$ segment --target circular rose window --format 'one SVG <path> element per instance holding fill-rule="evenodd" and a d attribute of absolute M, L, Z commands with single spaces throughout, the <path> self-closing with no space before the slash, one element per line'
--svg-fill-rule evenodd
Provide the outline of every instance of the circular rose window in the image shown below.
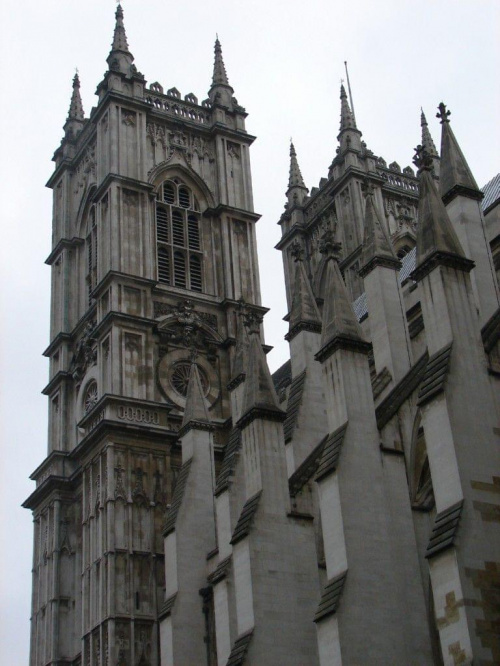
<path fill-rule="evenodd" d="M 173 366 L 171 370 L 169 380 L 172 387 L 179 395 L 185 398 L 187 394 L 188 385 L 191 371 L 191 362 L 185 361 L 180 361 Z M 210 388 L 208 379 L 205 373 L 199 365 L 197 365 L 203 392 L 205 396 L 208 394 Z"/>
<path fill-rule="evenodd" d="M 167 353 L 159 360 L 157 368 L 157 380 L 159 389 L 167 400 L 177 405 L 180 409 L 184 409 L 185 405 L 191 369 L 191 361 L 185 349 L 176 349 Z M 210 363 L 204 355 L 200 353 L 196 359 L 196 363 L 204 396 L 210 408 L 218 400 L 220 390 L 219 386 L 220 382 L 216 367 Z"/>
<path fill-rule="evenodd" d="M 97 383 L 94 381 L 89 384 L 89 385 L 86 391 L 84 399 L 84 410 L 87 414 L 95 405 L 98 401 L 98 394 Z"/>

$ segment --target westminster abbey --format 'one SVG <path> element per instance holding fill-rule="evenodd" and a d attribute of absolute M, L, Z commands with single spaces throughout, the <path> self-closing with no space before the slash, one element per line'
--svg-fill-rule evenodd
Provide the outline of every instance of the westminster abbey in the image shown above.
<path fill-rule="evenodd" d="M 415 167 L 388 163 L 364 143 L 346 92 L 341 87 L 339 143 L 325 178 L 310 191 L 305 185 L 293 143 L 280 242 L 286 284 L 289 361 L 271 376 L 261 328 L 266 309 L 261 303 L 249 153 L 254 137 L 246 131 L 247 113 L 234 97 L 217 39 L 212 82 L 205 100 L 148 82 L 134 64 L 119 4 L 107 70 L 97 88 L 98 104 L 86 118 L 76 75 L 63 138 L 54 155 L 52 250 L 47 260 L 52 276 L 49 384 L 43 389 L 49 404 L 48 456 L 31 475 L 37 486 L 24 504 L 35 516 L 30 666 L 228 666 L 491 665 L 500 663 L 500 321 L 498 271 L 500 264 L 500 175 L 480 190 L 454 135 L 447 106 L 440 104 L 441 146 L 437 149 L 423 114 Z"/>

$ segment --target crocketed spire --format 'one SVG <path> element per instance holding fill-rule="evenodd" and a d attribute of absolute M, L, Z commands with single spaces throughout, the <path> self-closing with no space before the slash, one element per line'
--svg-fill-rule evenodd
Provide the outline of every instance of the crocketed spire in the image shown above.
<path fill-rule="evenodd" d="M 112 51 L 118 51 L 129 52 L 128 44 L 124 25 L 123 20 L 123 10 L 120 3 L 118 4 L 115 15 L 116 22 L 115 25 L 114 36 L 112 46 Z"/>
<path fill-rule="evenodd" d="M 341 103 L 341 111 L 340 132 L 349 129 L 356 129 L 356 123 L 348 102 L 348 100 L 344 85 L 341 83 L 341 91 L 340 95 Z"/>
<path fill-rule="evenodd" d="M 289 177 L 288 188 L 290 189 L 293 187 L 299 187 L 307 189 L 304 182 L 298 163 L 296 151 L 293 143 L 291 140 L 290 147 L 290 164 Z"/>
<path fill-rule="evenodd" d="M 415 274 L 417 279 L 433 267 L 434 263 L 433 259 L 438 263 L 450 263 L 450 261 L 463 267 L 474 264 L 465 258 L 463 249 L 453 227 L 444 204 L 436 189 L 432 176 L 432 158 L 421 146 L 417 146 L 417 154 L 414 160 L 419 169 L 420 182 L 418 212 L 416 269 Z"/>
<path fill-rule="evenodd" d="M 215 43 L 214 51 L 215 53 L 214 65 L 212 83 L 212 87 L 219 85 L 229 86 L 228 79 L 223 59 L 221 45 L 217 36 Z"/>
<path fill-rule="evenodd" d="M 452 130 L 449 120 L 450 111 L 446 111 L 446 106 L 441 102 L 437 116 L 442 122 L 441 153 L 440 192 L 446 204 L 458 194 L 460 194 L 477 199 L 481 199 L 483 195 L 480 191 Z"/>
<path fill-rule="evenodd" d="M 365 187 L 366 204 L 364 226 L 364 235 L 360 276 L 365 277 L 375 266 L 382 265 L 393 268 L 397 270 L 400 266 L 400 262 L 395 255 L 392 245 L 376 208 L 374 200 L 374 189 L 370 182 Z"/>
<path fill-rule="evenodd" d="M 427 152 L 427 153 L 433 157 L 438 156 L 438 153 L 435 145 L 429 130 L 427 121 L 423 109 L 421 109 L 421 142 L 423 147 Z"/>
<path fill-rule="evenodd" d="M 331 231 L 326 231 L 320 245 L 320 250 L 326 257 L 326 276 L 324 298 L 321 347 L 315 358 L 321 362 L 338 348 L 354 349 L 366 353 L 369 346 L 364 338 L 361 327 L 356 317 L 341 274 L 338 262 L 340 258 L 340 243 L 333 241 L 333 235 Z"/>
<path fill-rule="evenodd" d="M 289 332 L 285 338 L 289 341 L 302 330 L 311 330 L 318 333 L 321 331 L 321 318 L 303 262 L 303 256 L 304 250 L 298 241 L 294 241 L 291 252 L 295 262 L 296 267 L 291 310 L 289 320 Z"/>
<path fill-rule="evenodd" d="M 68 120 L 84 120 L 84 112 L 80 92 L 80 82 L 78 73 L 76 73 L 73 79 L 73 88 L 69 110 L 68 115 Z"/>
<path fill-rule="evenodd" d="M 208 412 L 197 364 L 194 360 L 191 364 L 191 368 L 186 397 L 186 403 L 181 430 L 190 424 L 210 423 Z"/>
<path fill-rule="evenodd" d="M 286 414 L 280 409 L 277 397 L 262 346 L 260 336 L 260 329 L 261 317 L 252 314 L 245 316 L 245 324 L 247 328 L 249 343 L 242 414 L 241 421 L 246 422 L 249 418 L 253 420 L 252 414 L 256 417 L 264 415 L 269 416 L 274 413 L 274 418 L 284 418 Z"/>
<path fill-rule="evenodd" d="M 129 49 L 123 19 L 123 10 L 120 4 L 117 7 L 115 15 L 115 26 L 113 40 L 111 50 L 107 59 L 109 69 L 113 71 L 118 71 L 126 74 L 130 74 L 131 66 L 135 59 Z"/>

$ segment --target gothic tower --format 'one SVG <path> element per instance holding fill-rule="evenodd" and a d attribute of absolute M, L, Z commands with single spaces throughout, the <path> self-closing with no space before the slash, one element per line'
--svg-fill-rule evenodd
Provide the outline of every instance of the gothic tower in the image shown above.
<path fill-rule="evenodd" d="M 158 619 L 165 589 L 163 527 L 183 458 L 178 436 L 185 411 L 189 379 L 194 365 L 213 430 L 208 443 L 217 464 L 227 436 L 230 400 L 228 391 L 240 300 L 261 314 L 255 231 L 249 149 L 254 138 L 245 131 L 246 111 L 235 99 L 226 74 L 220 42 L 216 40 L 213 76 L 207 99 L 200 102 L 192 92 L 183 97 L 175 87 L 165 91 L 158 82 L 149 85 L 136 67 L 126 37 L 122 9 L 119 5 L 107 70 L 97 88 L 98 104 L 85 118 L 76 75 L 62 142 L 54 154 L 55 170 L 48 183 L 54 194 L 52 250 L 47 260 L 52 272 L 51 342 L 44 354 L 50 359 L 50 380 L 44 391 L 49 400 L 48 456 L 33 474 L 37 489 L 24 504 L 33 510 L 35 531 L 31 664 L 73 664 L 81 654 L 81 664 L 156 664 L 159 660 Z"/>
<path fill-rule="evenodd" d="M 50 343 L 45 353 L 50 361 L 48 455 L 32 476 L 37 488 L 23 504 L 34 512 L 34 537 L 31 666 L 352 666 L 362 664 L 447 665 L 500 663 L 498 588 L 500 574 L 498 522 L 500 465 L 499 450 L 500 313 L 497 275 L 500 228 L 494 211 L 500 196 L 489 191 L 485 204 L 441 104 L 442 138 L 439 156 L 423 112 L 415 171 L 374 155 L 363 140 L 345 90 L 341 87 L 339 144 L 326 176 L 309 192 L 292 143 L 285 211 L 280 220 L 288 311 L 290 360 L 271 376 L 265 356 L 255 232 L 249 152 L 253 139 L 245 130 L 246 113 L 233 96 L 217 38 L 212 82 L 206 100 L 146 81 L 134 64 L 119 5 L 108 68 L 97 88 L 98 104 L 86 118 L 76 75 L 68 115 L 49 184 L 54 193 L 52 250 L 47 260 L 53 274 Z"/>

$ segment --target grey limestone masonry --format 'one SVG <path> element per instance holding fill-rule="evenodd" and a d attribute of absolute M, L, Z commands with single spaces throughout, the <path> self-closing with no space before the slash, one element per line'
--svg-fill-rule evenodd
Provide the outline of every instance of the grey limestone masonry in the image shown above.
<path fill-rule="evenodd" d="M 375 155 L 364 142 L 342 85 L 337 152 L 318 188 L 306 188 L 293 143 L 279 244 L 284 267 L 290 360 L 271 377 L 265 356 L 261 325 L 266 311 L 261 302 L 249 151 L 254 138 L 246 129 L 246 110 L 235 100 L 217 39 L 212 82 L 205 100 L 145 80 L 130 51 L 119 4 L 108 67 L 97 88 L 98 104 L 85 118 L 76 75 L 62 140 L 54 155 L 52 249 L 48 258 L 52 279 L 48 385 L 49 425 L 47 456 L 32 474 L 36 486 L 23 505 L 34 513 L 34 539 L 30 666 L 314 666 L 499 664 L 500 656 L 498 588 L 500 584 L 500 321 L 498 275 L 500 268 L 500 188 L 498 175 L 480 191 L 453 133 L 445 106 L 441 104 L 442 144 L 439 154 L 422 114 L 422 143 L 415 161 L 418 171 Z"/>

